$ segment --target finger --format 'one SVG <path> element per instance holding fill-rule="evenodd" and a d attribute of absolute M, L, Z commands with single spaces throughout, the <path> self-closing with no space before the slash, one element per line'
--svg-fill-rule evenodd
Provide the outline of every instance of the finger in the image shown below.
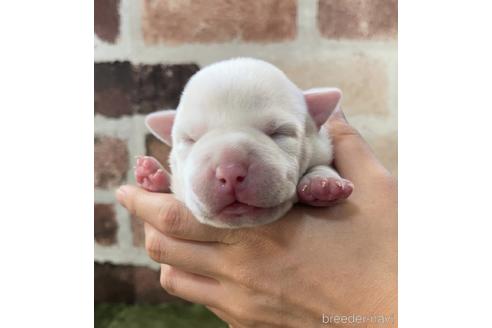
<path fill-rule="evenodd" d="M 200 224 L 187 208 L 171 194 L 153 193 L 134 186 L 126 185 L 119 188 L 116 193 L 117 200 L 133 215 L 143 220 L 153 226 L 164 234 L 178 238 L 199 241 L 221 242 L 228 243 L 228 237 L 231 231 L 227 229 L 219 229 L 206 225 Z"/>
<path fill-rule="evenodd" d="M 170 294 L 182 298 L 191 302 L 212 306 L 218 306 L 218 300 L 223 299 L 221 298 L 222 290 L 220 283 L 216 280 L 191 273 L 186 272 L 165 264 L 161 264 L 160 284 Z"/>
<path fill-rule="evenodd" d="M 357 182 L 365 177 L 369 174 L 383 171 L 388 173 L 375 156 L 370 147 L 354 127 L 349 125 L 341 109 L 338 107 L 330 117 L 325 125 L 328 129 L 331 137 L 334 148 L 334 163 L 337 169 L 342 176 L 353 181 L 357 187 Z"/>
<path fill-rule="evenodd" d="M 220 263 L 220 250 L 217 243 L 198 242 L 174 238 L 164 235 L 147 223 L 145 225 L 145 248 L 151 258 L 155 261 L 162 264 L 167 264 L 186 271 L 210 277 L 217 277 L 222 275 L 220 271 L 223 266 Z"/>

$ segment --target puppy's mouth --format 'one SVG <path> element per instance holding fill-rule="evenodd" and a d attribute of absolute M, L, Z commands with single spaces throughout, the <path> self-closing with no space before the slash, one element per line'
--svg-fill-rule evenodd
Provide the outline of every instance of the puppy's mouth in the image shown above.
<path fill-rule="evenodd" d="M 216 227 L 227 228 L 233 228 L 250 227 L 271 222 L 277 219 L 287 211 L 291 207 L 292 203 L 290 200 L 272 206 L 264 207 L 266 206 L 261 207 L 240 201 L 236 199 L 217 210 L 209 212 L 201 217 L 206 223 Z"/>
<path fill-rule="evenodd" d="M 251 205 L 239 201 L 235 201 L 227 205 L 220 210 L 218 211 L 218 215 L 230 217 L 228 216 L 235 217 L 245 215 L 253 215 L 266 208 L 263 208 Z"/>

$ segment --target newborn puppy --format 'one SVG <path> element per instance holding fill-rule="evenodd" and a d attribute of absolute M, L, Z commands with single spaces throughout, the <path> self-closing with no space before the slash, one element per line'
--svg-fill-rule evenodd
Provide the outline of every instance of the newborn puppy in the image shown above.
<path fill-rule="evenodd" d="M 170 156 L 171 178 L 171 190 L 180 201 L 184 202 L 200 222 L 218 227 L 236 228 L 269 223 L 281 217 L 298 201 L 315 206 L 328 206 L 346 198 L 351 194 L 353 187 L 351 182 L 342 178 L 330 165 L 333 153 L 329 136 L 322 126 L 339 103 L 342 93 L 337 89 L 319 89 L 304 93 L 291 82 L 279 69 L 264 61 L 246 58 L 238 58 L 213 64 L 197 72 L 189 81 L 184 90 L 177 110 L 162 111 L 148 115 L 146 125 L 155 136 L 172 147 Z M 150 157 L 139 157 L 135 171 L 137 182 L 145 189 L 158 192 L 167 190 L 167 174 L 156 160 Z"/>

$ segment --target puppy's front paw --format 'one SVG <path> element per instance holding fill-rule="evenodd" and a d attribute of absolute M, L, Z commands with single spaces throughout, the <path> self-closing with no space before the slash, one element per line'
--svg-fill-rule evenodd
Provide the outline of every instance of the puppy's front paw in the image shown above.
<path fill-rule="evenodd" d="M 147 156 L 138 156 L 134 172 L 137 183 L 143 188 L 149 191 L 158 192 L 166 192 L 169 188 L 169 177 L 158 161 L 155 158 Z"/>
<path fill-rule="evenodd" d="M 353 190 L 353 183 L 350 181 L 342 178 L 334 177 L 313 176 L 307 175 L 301 179 L 298 185 L 297 190 L 299 202 L 314 206 L 328 206 L 333 205 L 349 197 Z"/>

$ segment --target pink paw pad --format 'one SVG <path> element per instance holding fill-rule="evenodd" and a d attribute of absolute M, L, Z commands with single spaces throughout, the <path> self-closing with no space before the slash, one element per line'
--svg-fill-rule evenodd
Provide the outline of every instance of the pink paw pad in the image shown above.
<path fill-rule="evenodd" d="M 155 158 L 147 156 L 138 156 L 137 159 L 136 165 L 134 169 L 134 172 L 137 183 L 143 188 L 149 191 L 157 192 L 161 191 L 163 192 L 168 190 L 169 182 L 168 174 L 165 171 L 160 164 Z"/>
<path fill-rule="evenodd" d="M 297 189 L 299 200 L 300 202 L 314 206 L 327 206 L 335 204 L 349 197 L 353 190 L 353 184 L 351 181 L 341 178 L 330 177 L 328 178 L 320 176 L 316 176 L 303 178 L 299 184 Z"/>

